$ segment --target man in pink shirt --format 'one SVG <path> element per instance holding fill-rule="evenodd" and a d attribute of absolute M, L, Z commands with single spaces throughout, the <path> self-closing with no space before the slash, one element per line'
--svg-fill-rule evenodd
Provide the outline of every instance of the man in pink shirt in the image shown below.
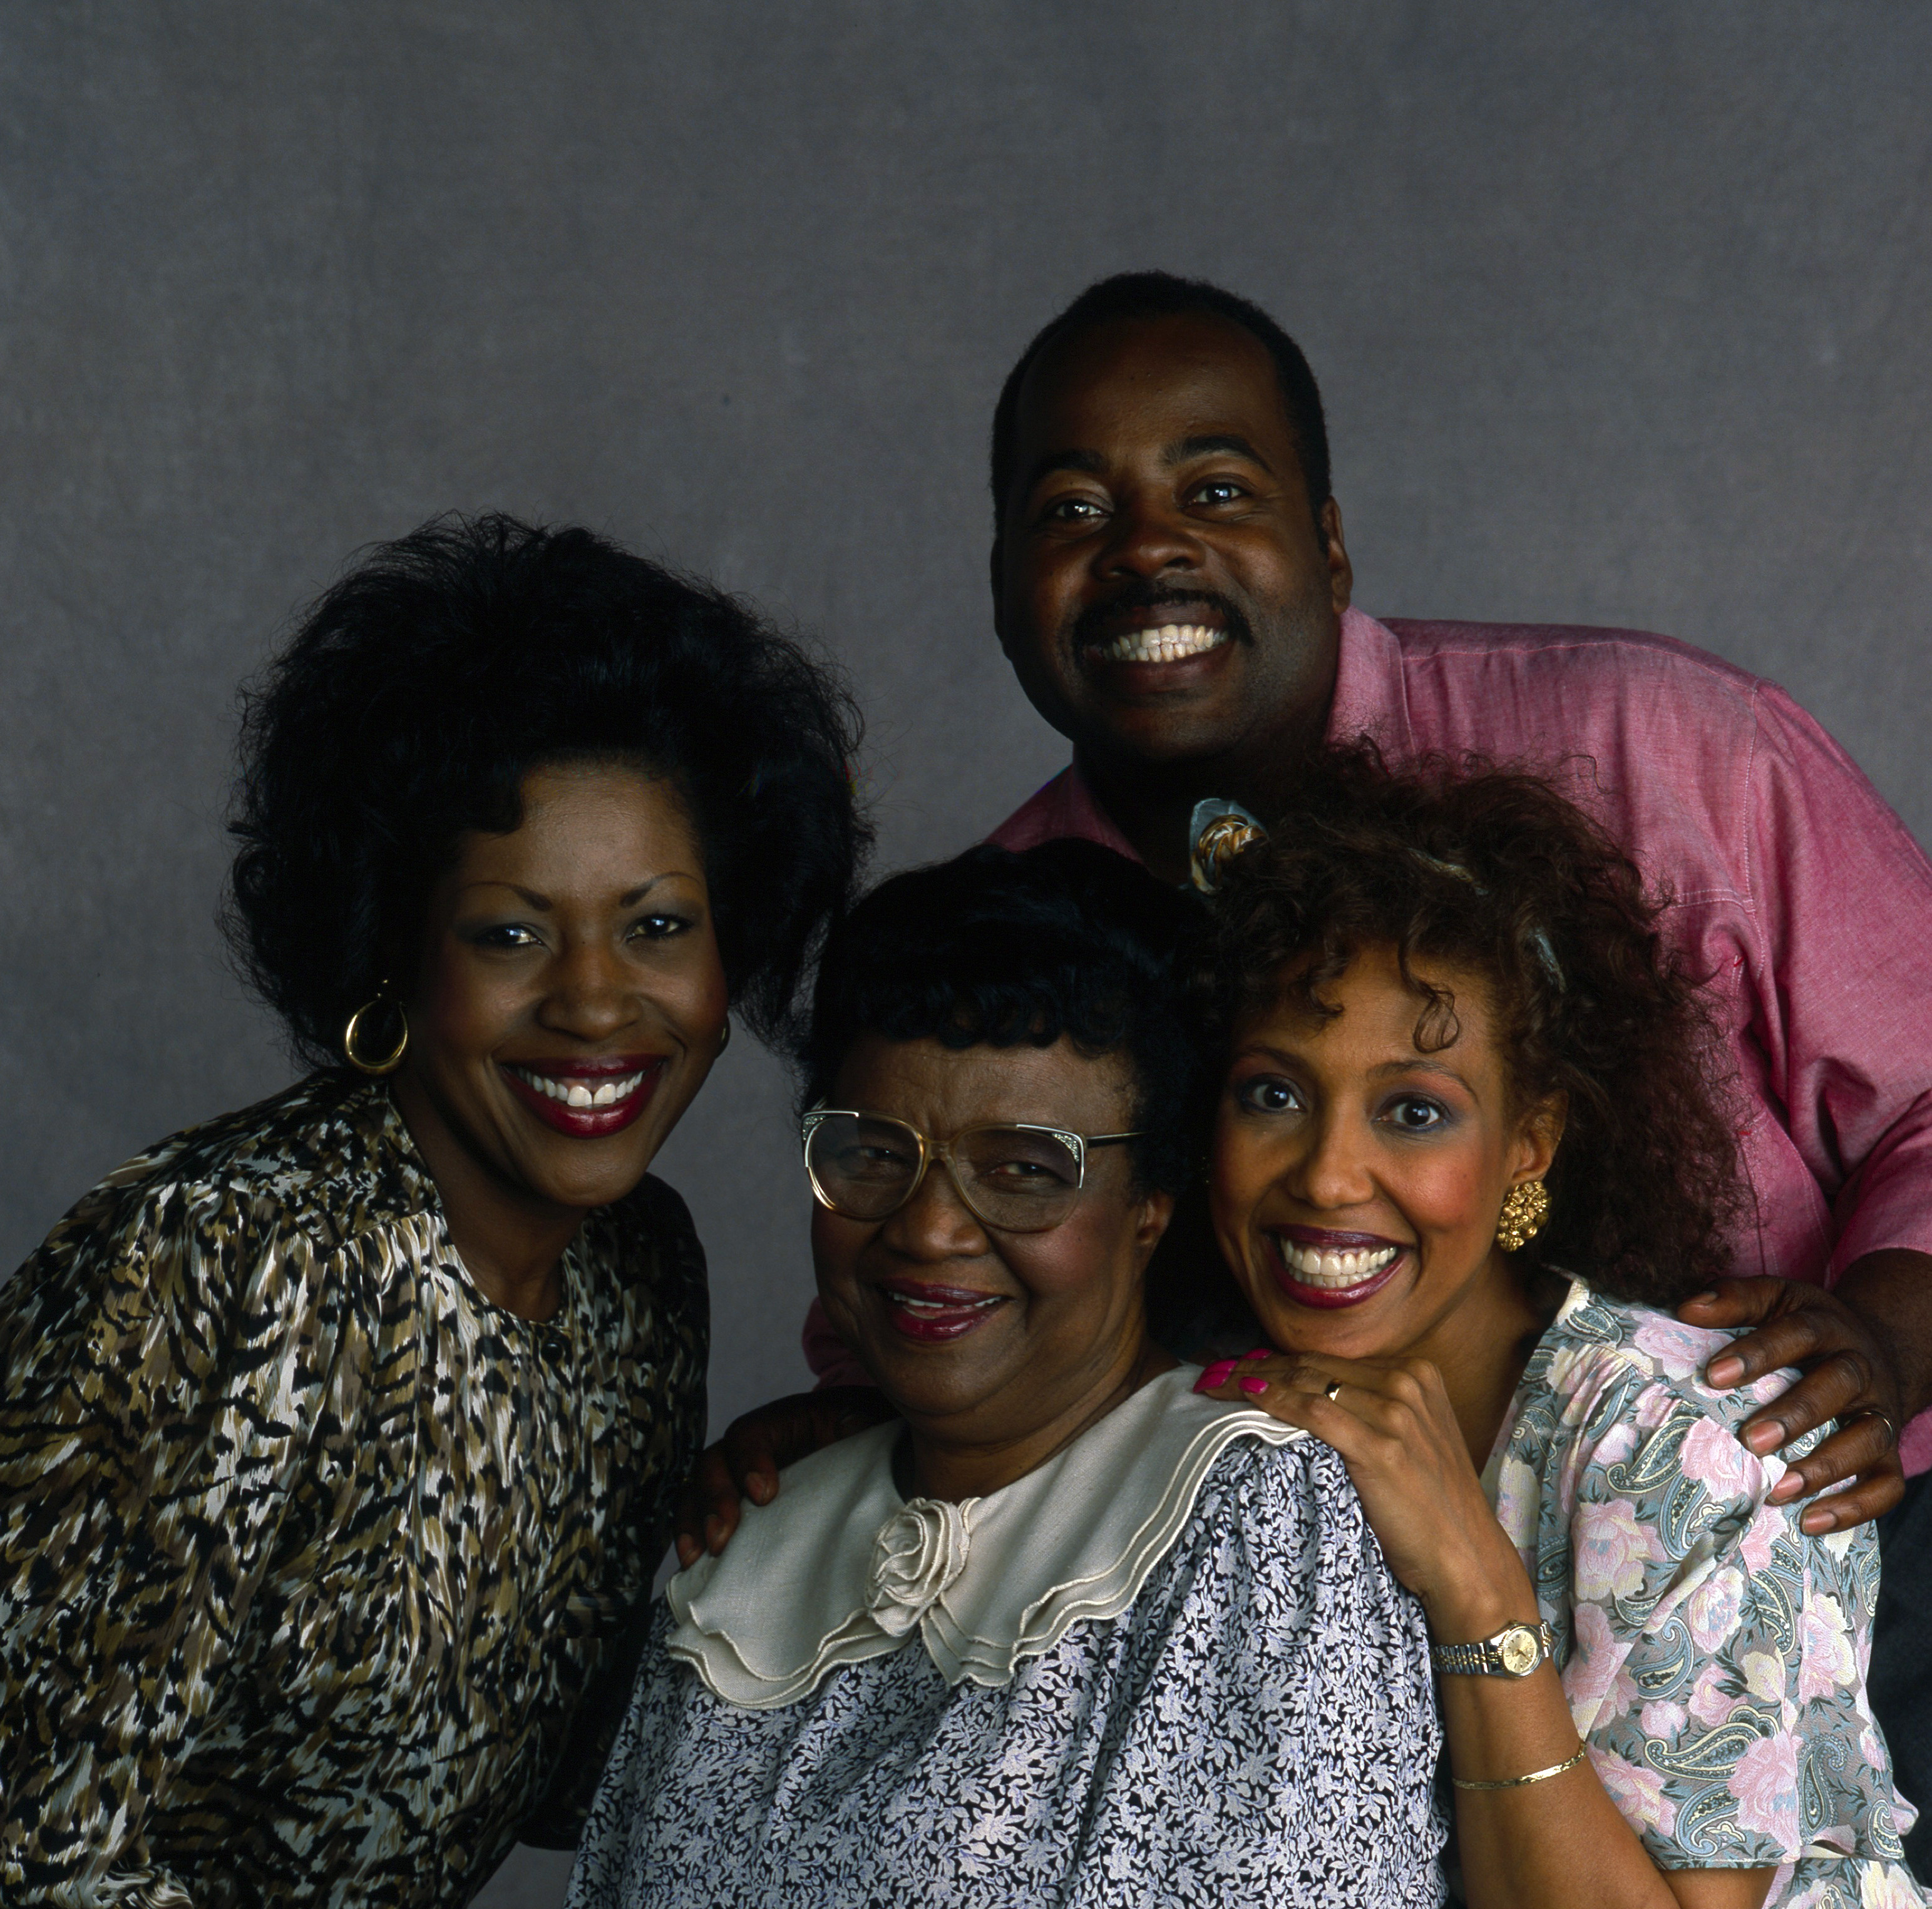
<path fill-rule="evenodd" d="M 992 833 L 1010 847 L 1070 835 L 1102 841 L 1175 883 L 1186 879 L 1195 803 L 1221 796 L 1267 816 L 1312 745 L 1370 735 L 1393 757 L 1465 751 L 1558 774 L 1672 895 L 1672 939 L 1718 991 L 1745 1108 L 1741 1138 L 1756 1211 L 1736 1244 L 1740 1278 L 1685 1311 L 1700 1324 L 1756 1326 L 1710 1374 L 1726 1384 L 1789 1365 L 1804 1376 L 1746 1428 L 1753 1449 L 1767 1452 L 1834 1416 L 1841 1428 L 1792 1468 L 1781 1497 L 1855 1481 L 1806 1511 L 1807 1530 L 1844 1528 L 1897 1506 L 1903 1478 L 1932 1465 L 1932 868 L 1898 819 L 1831 739 L 1778 688 L 1666 637 L 1614 630 L 1376 621 L 1355 610 L 1316 382 L 1294 343 L 1258 309 L 1216 289 L 1150 273 L 1096 286 L 1036 337 L 1006 382 L 994 421 L 992 586 L 1000 641 L 1035 708 L 1072 743 L 1073 763 Z M 729 1495 L 724 1463 L 760 1498 L 773 1488 L 760 1429 L 712 1465 L 710 1509 Z M 1910 1539 L 1894 1521 L 1886 1554 L 1924 1548 L 1928 1504 L 1914 1487 Z M 808 1327 L 814 1369 L 836 1368 L 837 1342 Z"/>
<path fill-rule="evenodd" d="M 1267 815 L 1311 744 L 1369 735 L 1393 758 L 1466 751 L 1557 773 L 1672 895 L 1672 939 L 1719 993 L 1746 1110 L 1742 1142 L 1756 1212 L 1736 1242 L 1739 1281 L 1697 1313 L 1700 1323 L 1771 1323 L 1737 1347 L 1741 1377 L 1801 1365 L 1808 1377 L 1764 1413 L 1750 1443 L 1766 1450 L 1835 1415 L 1845 1426 L 1798 1466 L 1804 1490 L 1857 1478 L 1806 1515 L 1808 1529 L 1843 1527 L 1892 1508 L 1900 1477 L 1932 1465 L 1932 865 L 1844 751 L 1778 688 L 1667 637 L 1610 629 L 1376 621 L 1355 609 L 1318 393 L 1300 352 L 1258 309 L 1216 289 L 1148 273 L 1096 285 L 1039 334 L 1008 379 L 994 417 L 992 581 L 999 639 L 1034 706 L 1073 743 L 1073 763 L 992 832 L 1010 848 L 1070 835 L 1102 841 L 1176 883 L 1186 880 L 1194 804 L 1219 796 Z"/>

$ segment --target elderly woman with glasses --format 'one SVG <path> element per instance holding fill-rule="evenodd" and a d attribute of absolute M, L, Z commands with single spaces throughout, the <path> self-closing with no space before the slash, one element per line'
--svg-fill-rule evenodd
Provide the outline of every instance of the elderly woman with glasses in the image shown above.
<path fill-rule="evenodd" d="M 785 1472 L 782 1491 L 668 1585 L 572 1875 L 575 1909 L 625 1905 L 1113 1903 L 1436 1902 L 1441 1825 L 1430 1793 L 1438 1744 L 1419 1613 L 1388 1573 L 1336 1455 L 1265 1415 L 1205 1399 L 1148 1335 L 1142 1277 L 1197 1157 L 1197 1052 L 1171 1008 L 1176 950 L 1194 904 L 1095 845 L 1059 842 L 1016 856 L 991 847 L 884 884 L 834 936 L 824 962 L 807 1044 L 805 1140 L 819 1293 L 898 1417 L 819 1451 Z"/>

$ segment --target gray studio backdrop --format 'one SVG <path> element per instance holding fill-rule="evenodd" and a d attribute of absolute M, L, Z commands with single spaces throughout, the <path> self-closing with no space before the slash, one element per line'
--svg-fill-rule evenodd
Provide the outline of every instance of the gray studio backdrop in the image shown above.
<path fill-rule="evenodd" d="M 281 4 L 14 2 L 0 13 L 0 886 L 10 925 L 0 999 L 0 1263 L 12 1265 L 90 1182 L 146 1141 L 278 1088 L 289 1076 L 273 1029 L 227 975 L 214 931 L 235 687 L 352 550 L 452 506 L 581 521 L 716 577 L 823 636 L 863 695 L 884 868 L 962 847 L 1060 766 L 1064 751 L 1015 690 L 989 632 L 982 445 L 1000 375 L 1034 327 L 1092 277 L 1146 263 L 1214 276 L 1265 302 L 1301 337 L 1324 385 L 1360 604 L 1380 613 L 1624 623 L 1667 631 L 1783 681 L 1843 739 L 1924 840 L 1932 835 L 1924 656 L 1932 583 L 1932 10 L 1912 4 L 1474 4 L 1220 0 L 1212 7 L 1016 0 L 785 7 L 700 0 L 281 0 Z M 663 1157 L 711 1251 L 716 1316 L 713 1421 L 804 1380 L 793 1329 L 808 1293 L 803 1199 L 778 1070 L 741 1039 Z M 555 1900 L 558 1866 L 520 1857 L 490 1889 L 496 1903 Z"/>

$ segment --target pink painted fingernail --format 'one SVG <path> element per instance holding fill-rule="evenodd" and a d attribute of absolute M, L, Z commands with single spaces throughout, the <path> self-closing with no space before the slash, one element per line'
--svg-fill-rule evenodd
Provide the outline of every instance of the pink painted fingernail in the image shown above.
<path fill-rule="evenodd" d="M 1202 1393 L 1212 1389 L 1210 1374 L 1204 1370 L 1199 1375 L 1191 1389 L 1196 1393 Z"/>
<path fill-rule="evenodd" d="M 1265 1359 L 1273 1355 L 1274 1350 L 1271 1347 L 1261 1346 L 1252 1349 L 1243 1356 L 1244 1361 Z"/>
<path fill-rule="evenodd" d="M 1268 1381 L 1257 1377 L 1246 1377 L 1240 1381 L 1240 1389 L 1251 1395 L 1264 1394 L 1268 1389 Z"/>
<path fill-rule="evenodd" d="M 1226 1383 L 1234 1371 L 1234 1361 L 1231 1360 L 1217 1362 L 1208 1368 L 1204 1375 L 1209 1384 L 1217 1386 Z"/>

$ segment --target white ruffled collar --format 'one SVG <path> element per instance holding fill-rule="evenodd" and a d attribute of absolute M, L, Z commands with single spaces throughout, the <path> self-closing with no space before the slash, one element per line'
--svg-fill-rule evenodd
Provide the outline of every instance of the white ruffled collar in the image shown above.
<path fill-rule="evenodd" d="M 1306 1435 L 1263 1413 L 1205 1399 L 1191 1392 L 1198 1368 L 1186 1365 L 1154 1379 L 1043 1465 L 996 1493 L 956 1503 L 902 1497 L 892 1481 L 892 1452 L 902 1428 L 890 1423 L 828 1447 L 784 1472 L 781 1493 L 769 1506 L 746 1506 L 740 1527 L 722 1558 L 705 1557 L 670 1581 L 666 1594 L 675 1623 L 668 1646 L 723 1701 L 749 1707 L 772 1708 L 802 1699 L 834 1668 L 892 1652 L 916 1635 L 949 1684 L 1005 1685 L 1020 1659 L 1051 1650 L 1075 1623 L 1118 1616 L 1180 1533 L 1208 1471 L 1226 1446 L 1244 1437 L 1282 1446 Z"/>

